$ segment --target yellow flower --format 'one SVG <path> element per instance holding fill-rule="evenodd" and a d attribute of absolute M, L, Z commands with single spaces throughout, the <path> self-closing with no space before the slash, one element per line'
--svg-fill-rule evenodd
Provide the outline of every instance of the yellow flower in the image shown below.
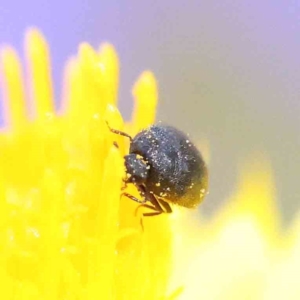
<path fill-rule="evenodd" d="M 299 275 L 300 263 L 300 217 L 285 231 L 281 230 L 280 217 L 275 200 L 275 193 L 271 165 L 265 157 L 256 154 L 242 166 L 237 191 L 213 217 L 197 219 L 195 212 L 175 209 L 174 214 L 144 219 L 144 232 L 140 225 L 140 215 L 135 215 L 136 203 L 120 197 L 124 174 L 123 157 L 129 144 L 125 138 L 113 134 L 109 131 L 106 121 L 114 128 L 128 132 L 133 135 L 142 128 L 154 122 L 157 100 L 157 90 L 155 78 L 150 72 L 144 72 L 134 86 L 135 107 L 131 122 L 125 125 L 117 108 L 117 95 L 119 66 L 116 52 L 110 44 L 104 44 L 97 52 L 87 44 L 81 44 L 77 55 L 66 63 L 62 107 L 58 113 L 54 111 L 52 83 L 50 74 L 51 67 L 47 44 L 38 30 L 30 29 L 26 36 L 25 47 L 30 83 L 24 80 L 22 67 L 14 50 L 6 45 L 1 51 L 1 77 L 4 97 L 6 124 L 0 134 L 0 276 L 2 299 L 152 299 L 212 300 L 219 299 L 300 299 Z M 132 186 L 128 192 L 138 195 Z M 114 145 L 114 140 L 119 146 L 118 150 Z"/>
<path fill-rule="evenodd" d="M 124 138 L 113 134 L 109 131 L 106 121 L 114 128 L 133 133 L 154 121 L 157 99 L 156 78 L 149 72 L 143 72 L 134 87 L 135 109 L 132 120 L 125 128 L 121 116 L 116 107 L 119 69 L 116 52 L 111 45 L 105 44 L 96 52 L 86 43 L 81 44 L 77 56 L 70 59 L 65 68 L 64 87 L 61 112 L 55 113 L 51 76 L 51 67 L 47 43 L 37 30 L 31 28 L 26 35 L 25 47 L 30 93 L 25 88 L 22 68 L 18 56 L 13 49 L 7 46 L 1 49 L 1 68 L 7 123 L 0 135 L 0 228 L 1 252 L 0 267 L 1 299 L 165 299 L 168 278 L 170 270 L 172 237 L 170 231 L 169 219 L 165 216 L 144 220 L 145 232 L 141 229 L 139 216 L 135 216 L 136 204 L 127 199 L 119 199 L 124 174 L 123 156 L 126 152 L 127 142 Z M 113 144 L 114 140 L 119 144 L 119 150 Z"/>

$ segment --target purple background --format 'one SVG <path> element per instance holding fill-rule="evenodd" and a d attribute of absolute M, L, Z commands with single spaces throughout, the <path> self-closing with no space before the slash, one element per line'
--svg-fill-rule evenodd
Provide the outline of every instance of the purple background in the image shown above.
<path fill-rule="evenodd" d="M 73 53 L 80 42 L 86 41 L 97 47 L 101 41 L 108 40 L 114 44 L 120 56 L 121 64 L 120 106 L 125 117 L 129 118 L 132 106 L 130 90 L 133 83 L 141 71 L 148 68 L 153 70 L 158 78 L 160 86 L 159 118 L 174 124 L 191 133 L 194 139 L 205 137 L 211 141 L 211 194 L 203 206 L 207 212 L 218 203 L 222 202 L 235 188 L 237 162 L 253 151 L 266 150 L 270 156 L 275 169 L 276 185 L 279 194 L 280 204 L 288 221 L 299 206 L 300 155 L 299 124 L 300 100 L 300 22 L 299 1 L 282 0 L 264 1 L 241 1 L 237 0 L 213 1 L 163 1 L 86 1 L 44 1 L 0 1 L 0 41 L 11 43 L 21 51 L 24 29 L 31 25 L 37 26 L 43 31 L 51 45 L 54 79 L 56 88 L 59 92 L 64 60 Z"/>

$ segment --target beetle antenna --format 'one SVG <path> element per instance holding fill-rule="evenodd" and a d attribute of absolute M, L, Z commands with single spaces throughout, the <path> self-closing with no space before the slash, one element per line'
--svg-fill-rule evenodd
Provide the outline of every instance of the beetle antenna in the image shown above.
<path fill-rule="evenodd" d="M 132 141 L 132 137 L 128 134 L 122 131 L 117 130 L 110 127 L 107 121 L 106 122 L 106 123 L 109 129 L 112 133 L 116 134 L 129 138 L 130 141 Z"/>

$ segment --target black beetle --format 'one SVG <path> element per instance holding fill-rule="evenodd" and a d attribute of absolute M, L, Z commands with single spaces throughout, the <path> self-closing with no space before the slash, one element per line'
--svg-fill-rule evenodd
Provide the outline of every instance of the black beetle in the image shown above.
<path fill-rule="evenodd" d="M 132 183 L 136 185 L 143 199 L 140 200 L 127 193 L 122 194 L 148 208 L 152 209 L 154 212 L 144 214 L 144 216 L 149 216 L 158 215 L 162 213 L 172 213 L 169 203 L 175 204 L 192 209 L 201 203 L 207 193 L 208 187 L 208 173 L 207 168 L 201 154 L 185 133 L 173 127 L 159 123 L 141 131 L 133 138 L 124 132 L 110 128 L 112 132 L 130 138 L 130 144 L 129 154 L 124 157 L 126 170 L 126 175 L 125 184 Z M 146 204 L 149 201 L 152 205 Z"/>

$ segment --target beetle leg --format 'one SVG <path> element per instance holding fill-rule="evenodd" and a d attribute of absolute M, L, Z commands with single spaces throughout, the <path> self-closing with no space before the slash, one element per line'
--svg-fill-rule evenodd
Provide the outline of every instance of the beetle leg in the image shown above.
<path fill-rule="evenodd" d="M 147 202 L 147 199 L 145 198 L 142 200 L 139 199 L 130 194 L 124 192 L 124 193 L 121 194 L 122 197 L 123 195 L 132 200 L 140 204 L 143 204 Z"/>
<path fill-rule="evenodd" d="M 160 204 L 154 195 L 147 190 L 145 186 L 141 185 L 137 187 L 141 195 L 145 197 L 145 200 L 150 202 L 154 207 L 157 212 L 163 212 L 163 210 Z"/>
<path fill-rule="evenodd" d="M 158 199 L 159 204 L 164 208 L 165 213 L 172 213 L 172 209 L 169 203 L 161 199 Z"/>
<path fill-rule="evenodd" d="M 153 194 L 149 194 L 151 195 L 149 200 L 151 203 L 155 208 L 157 212 L 164 212 L 164 211 L 160 204 L 156 198 Z"/>
<path fill-rule="evenodd" d="M 147 191 L 147 189 L 143 186 L 142 185 L 138 187 L 138 188 L 141 194 L 145 196 L 146 201 L 148 201 L 153 205 L 143 204 L 139 205 L 137 208 L 135 213 L 137 213 L 138 209 L 142 208 L 140 207 L 145 207 L 150 209 L 154 211 L 155 212 L 148 213 L 144 213 L 143 216 L 145 217 L 159 215 L 163 213 L 171 213 L 172 211 L 172 209 L 169 204 L 161 199 L 157 199 L 154 194 L 151 193 Z"/>
<path fill-rule="evenodd" d="M 149 201 L 147 192 L 143 186 L 136 186 L 140 194 L 140 195 L 143 199 L 141 200 L 128 193 L 124 192 L 120 195 L 122 196 L 123 195 L 132 200 L 140 204 L 143 204 Z M 126 189 L 127 185 L 127 183 L 124 179 L 125 185 L 120 189 L 122 190 Z"/>
<path fill-rule="evenodd" d="M 161 214 L 164 212 L 160 211 L 162 212 L 158 212 L 144 213 L 143 216 L 145 217 L 156 216 Z"/>
<path fill-rule="evenodd" d="M 139 209 L 144 207 L 152 210 L 156 212 L 158 212 L 156 208 L 154 206 L 146 204 L 141 204 L 136 208 L 135 212 L 135 216 L 136 216 Z M 161 212 L 160 210 L 159 212 Z"/>
<path fill-rule="evenodd" d="M 124 192 L 121 194 L 136 202 L 140 204 L 135 210 L 135 214 L 136 216 L 138 211 L 141 207 L 145 207 L 149 209 L 153 210 L 153 212 L 145 213 L 143 213 L 143 217 L 157 216 L 163 213 L 171 213 L 172 211 L 170 205 L 166 202 L 160 199 L 158 200 L 155 196 L 155 195 L 151 193 L 142 185 L 138 186 L 137 187 L 137 188 L 140 194 L 144 199 L 142 200 L 139 199 L 130 194 Z M 144 231 L 143 218 L 140 219 L 140 223 L 142 230 L 143 231 Z M 148 201 L 153 205 L 145 204 Z"/>

